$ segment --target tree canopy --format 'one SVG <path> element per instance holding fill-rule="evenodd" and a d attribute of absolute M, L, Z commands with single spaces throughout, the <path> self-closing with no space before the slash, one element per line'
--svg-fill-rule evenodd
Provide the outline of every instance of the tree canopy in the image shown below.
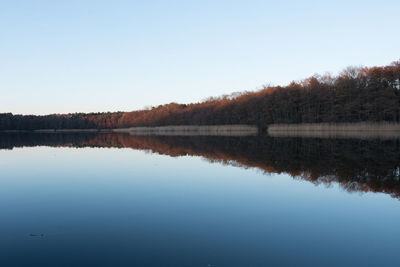
<path fill-rule="evenodd" d="M 387 66 L 379 67 L 348 67 L 337 76 L 325 75 L 316 75 L 298 82 L 293 82 L 286 86 L 267 86 L 256 92 L 246 92 L 210 98 L 202 102 L 186 104 L 172 103 L 130 112 L 83 113 L 65 114 L 58 114 L 42 116 L 26 115 L 14 115 L 10 113 L 0 114 L 0 130 L 68 129 L 85 129 L 94 128 L 100 129 L 119 128 L 139 126 L 188 125 L 252 124 L 264 128 L 273 123 L 306 123 L 339 122 L 381 121 L 400 122 L 400 60 Z"/>

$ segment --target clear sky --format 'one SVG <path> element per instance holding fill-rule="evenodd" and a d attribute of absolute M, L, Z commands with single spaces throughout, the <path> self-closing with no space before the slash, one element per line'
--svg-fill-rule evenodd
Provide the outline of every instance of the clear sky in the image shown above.
<path fill-rule="evenodd" d="M 37 114 L 102 111 L 127 111 L 172 102 L 198 102 L 209 96 L 216 96 L 237 91 L 254 90 L 265 84 L 281 85 L 319 73 L 330 72 L 336 74 L 348 65 L 385 65 L 400 58 L 400 1 L 350 1 L 233 1 L 172 1 L 125 1 L 111 0 L 80 1 L 0 0 L 0 112 Z"/>

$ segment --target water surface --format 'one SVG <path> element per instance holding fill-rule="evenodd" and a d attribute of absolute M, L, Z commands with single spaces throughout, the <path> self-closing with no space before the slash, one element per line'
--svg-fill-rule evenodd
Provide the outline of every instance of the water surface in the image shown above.
<path fill-rule="evenodd" d="M 124 134 L 4 134 L 0 135 L 0 219 L 0 266 L 90 266 L 362 266 L 399 266 L 400 223 L 399 140 L 387 140 L 273 138 L 269 137 L 168 137 L 132 136 Z"/>

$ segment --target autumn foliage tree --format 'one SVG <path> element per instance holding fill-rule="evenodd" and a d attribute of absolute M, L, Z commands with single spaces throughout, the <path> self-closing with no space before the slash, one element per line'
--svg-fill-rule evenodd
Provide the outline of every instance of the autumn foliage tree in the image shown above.
<path fill-rule="evenodd" d="M 335 77 L 328 75 L 316 75 L 299 82 L 293 82 L 286 86 L 268 86 L 256 92 L 237 93 L 211 98 L 199 103 L 184 104 L 172 103 L 132 112 L 59 114 L 44 116 L 30 116 L 14 115 L 10 113 L 0 114 L 0 130 L 64 129 L 106 128 L 119 128 L 139 126 L 190 125 L 251 124 L 264 128 L 269 124 L 280 123 L 304 123 L 377 121 L 400 122 L 400 60 L 387 66 L 381 67 L 349 67 Z"/>

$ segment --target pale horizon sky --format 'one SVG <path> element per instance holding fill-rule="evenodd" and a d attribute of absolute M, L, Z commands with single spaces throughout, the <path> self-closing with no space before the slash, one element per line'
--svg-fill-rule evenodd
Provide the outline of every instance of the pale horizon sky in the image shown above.
<path fill-rule="evenodd" d="M 399 27 L 400 1 L 172 1 L 17 1 L 0 0 L 0 113 L 9 112 L 16 114 L 43 114 L 85 112 L 128 111 L 173 102 L 184 103 L 197 102 L 209 97 L 240 91 L 258 89 L 264 84 L 285 85 L 293 81 L 328 72 L 336 74 L 348 66 L 363 66 L 386 65 L 400 58 L 400 40 Z"/>

